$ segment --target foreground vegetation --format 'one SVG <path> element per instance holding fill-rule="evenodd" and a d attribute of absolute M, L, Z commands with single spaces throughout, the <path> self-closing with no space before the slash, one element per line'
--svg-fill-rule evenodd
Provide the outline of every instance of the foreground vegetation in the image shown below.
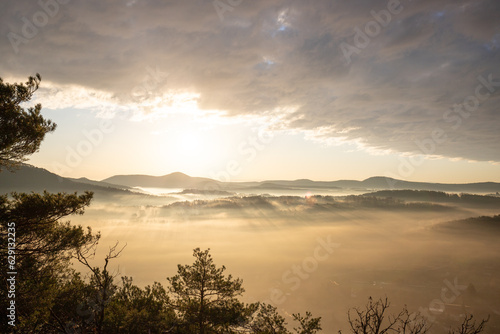
<path fill-rule="evenodd" d="M 4 286 L 0 291 L 3 309 L 8 311 L 0 326 L 1 333 L 273 333 L 315 334 L 321 330 L 321 320 L 308 312 L 291 316 L 293 331 L 288 328 L 287 319 L 280 314 L 275 306 L 263 303 L 246 304 L 239 300 L 244 292 L 242 280 L 225 273 L 226 268 L 216 266 L 208 250 L 193 249 L 194 262 L 190 265 L 178 265 L 177 274 L 167 279 L 167 288 L 157 281 L 143 288 L 134 285 L 132 277 L 121 277 L 121 282 L 108 268 L 111 261 L 117 258 L 123 249 L 117 244 L 110 248 L 102 266 L 92 265 L 100 235 L 87 228 L 72 225 L 62 219 L 70 215 L 81 214 L 92 201 L 92 193 L 72 194 L 45 192 L 41 194 L 12 193 L 0 196 L 0 258 L 5 267 L 0 273 Z M 0 78 L 0 171 L 13 170 L 29 155 L 37 151 L 46 133 L 56 130 L 55 125 L 41 117 L 41 105 L 25 110 L 19 104 L 29 101 L 42 79 L 38 75 L 30 78 L 26 84 L 5 84 Z M 422 315 L 410 313 L 406 308 L 394 315 L 388 315 L 388 299 L 375 301 L 370 298 L 364 308 L 351 310 L 347 315 L 351 333 L 428 333 L 430 326 Z M 487 319 L 476 323 L 472 316 L 466 316 L 461 327 L 449 333 L 482 333 Z M 78 272 L 71 265 L 73 260 L 79 261 L 87 270 L 86 276 Z"/>

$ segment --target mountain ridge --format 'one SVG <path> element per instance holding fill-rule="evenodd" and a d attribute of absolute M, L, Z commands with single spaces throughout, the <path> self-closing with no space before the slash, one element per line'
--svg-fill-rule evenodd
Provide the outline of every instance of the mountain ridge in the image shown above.
<path fill-rule="evenodd" d="M 160 176 L 154 176 L 142 174 L 122 175 L 116 175 L 99 181 L 111 184 L 122 185 L 132 187 L 168 188 L 195 188 L 201 186 L 205 186 L 208 184 L 219 184 L 220 182 L 212 179 L 200 177 L 192 177 L 186 174 L 179 172 L 172 173 Z"/>
<path fill-rule="evenodd" d="M 103 192 L 128 193 L 129 191 L 124 187 L 115 186 L 111 187 L 104 183 L 100 184 L 98 181 L 94 181 L 84 178 L 76 179 L 63 177 L 42 168 L 26 164 L 22 164 L 20 167 L 12 172 L 4 171 L 0 171 L 0 191 L 5 192 L 10 192 L 14 191 L 21 192 L 41 192 L 45 190 L 52 192 L 65 192 L 86 191 Z"/>
<path fill-rule="evenodd" d="M 38 191 L 43 188 L 52 191 L 76 191 L 85 190 L 128 191 L 134 187 L 157 188 L 198 189 L 226 190 L 228 191 L 257 189 L 294 190 L 348 189 L 353 190 L 425 190 L 451 192 L 491 193 L 500 192 L 500 183 L 493 182 L 459 183 L 438 183 L 407 181 L 381 176 L 374 176 L 361 181 L 357 180 L 316 181 L 308 179 L 286 180 L 271 180 L 248 182 L 225 182 L 203 177 L 193 177 L 181 172 L 176 172 L 159 176 L 155 176 L 143 174 L 117 175 L 98 181 L 91 180 L 87 178 L 68 178 L 60 176 L 45 169 L 24 164 L 14 173 L 4 171 L 0 172 L 0 190 L 7 191 Z"/>

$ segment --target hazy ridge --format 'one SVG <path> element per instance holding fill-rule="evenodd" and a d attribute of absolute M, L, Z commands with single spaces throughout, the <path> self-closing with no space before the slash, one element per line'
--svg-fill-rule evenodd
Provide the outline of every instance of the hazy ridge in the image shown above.
<path fill-rule="evenodd" d="M 211 191 L 230 191 L 251 190 L 255 191 L 270 190 L 283 190 L 348 189 L 360 191 L 383 190 L 423 190 L 448 192 L 493 193 L 500 192 L 500 183 L 489 182 L 458 184 L 449 184 L 405 181 L 384 177 L 372 177 L 362 181 L 352 180 L 324 181 L 314 181 L 306 179 L 294 180 L 272 180 L 256 182 L 222 182 L 208 178 L 198 177 L 192 177 L 179 172 L 169 174 L 162 176 L 138 175 L 119 175 L 110 177 L 100 181 L 96 181 L 85 178 L 65 178 L 44 169 L 24 164 L 13 173 L 7 171 L 0 173 L 0 188 L 4 191 L 40 191 L 45 189 L 51 191 L 80 191 L 84 190 L 97 191 L 123 191 L 135 187 L 169 188 Z M 383 193 L 373 195 L 384 195 Z"/>

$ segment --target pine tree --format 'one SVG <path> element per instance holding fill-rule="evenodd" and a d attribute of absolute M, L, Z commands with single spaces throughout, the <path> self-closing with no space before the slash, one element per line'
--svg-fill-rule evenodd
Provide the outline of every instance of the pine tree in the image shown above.
<path fill-rule="evenodd" d="M 172 295 L 171 305 L 176 311 L 180 321 L 188 332 L 204 334 L 219 332 L 223 331 L 230 332 L 232 328 L 236 328 L 241 325 L 246 313 L 246 307 L 236 298 L 244 292 L 241 279 L 233 279 L 232 275 L 224 276 L 225 266 L 217 268 L 208 250 L 202 251 L 197 247 L 192 254 L 196 260 L 192 265 L 178 265 L 178 274 L 167 279 L 170 284 L 169 290 Z"/>

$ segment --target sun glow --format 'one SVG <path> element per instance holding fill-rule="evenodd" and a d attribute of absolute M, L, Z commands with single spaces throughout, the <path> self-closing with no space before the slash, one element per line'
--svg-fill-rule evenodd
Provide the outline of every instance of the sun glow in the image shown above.
<path fill-rule="evenodd" d="M 205 175 L 207 171 L 205 169 L 215 164 L 220 157 L 222 140 L 217 131 L 213 131 L 202 124 L 195 124 L 186 120 L 180 120 L 178 119 L 170 123 L 165 120 L 164 127 L 160 132 L 155 134 L 157 139 L 155 147 L 151 152 L 161 152 L 161 154 L 157 159 L 159 165 L 169 170 L 182 171 L 189 174 L 198 175 Z"/>
<path fill-rule="evenodd" d="M 179 149 L 187 155 L 195 155 L 195 156 L 200 154 L 202 150 L 202 146 L 201 137 L 197 133 L 190 131 L 183 131 L 179 134 L 179 138 L 177 142 Z"/>

